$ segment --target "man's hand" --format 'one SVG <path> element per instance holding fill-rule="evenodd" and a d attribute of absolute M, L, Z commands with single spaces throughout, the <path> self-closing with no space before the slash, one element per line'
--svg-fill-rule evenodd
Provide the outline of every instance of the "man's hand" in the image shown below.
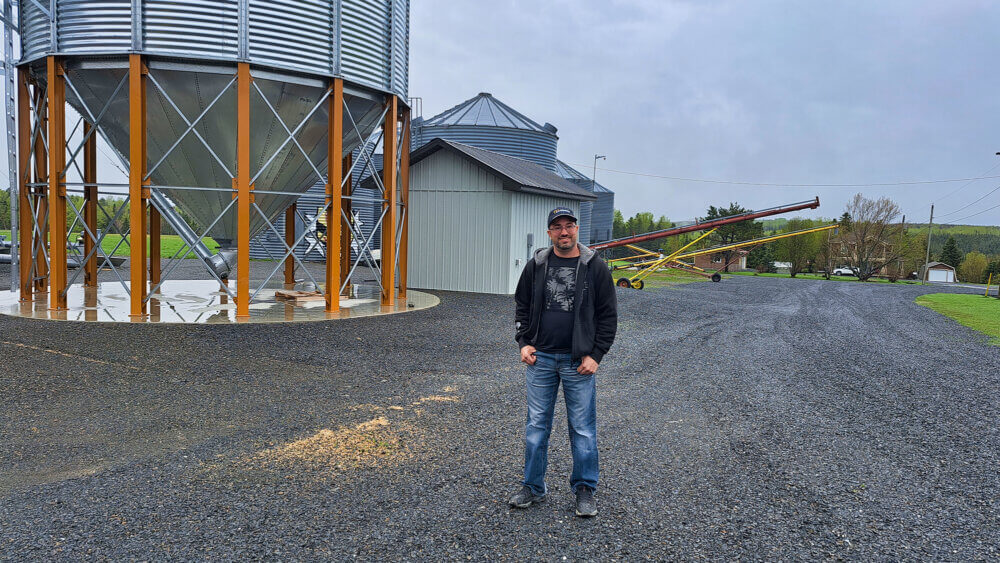
<path fill-rule="evenodd" d="M 536 362 L 536 355 L 535 357 L 536 348 L 530 345 L 526 345 L 520 349 L 521 361 L 522 362 L 528 365 L 534 365 Z"/>
<path fill-rule="evenodd" d="M 577 369 L 577 372 L 582 375 L 590 375 L 595 374 L 598 368 L 598 363 L 590 356 L 588 355 L 583 357 L 580 364 Z"/>

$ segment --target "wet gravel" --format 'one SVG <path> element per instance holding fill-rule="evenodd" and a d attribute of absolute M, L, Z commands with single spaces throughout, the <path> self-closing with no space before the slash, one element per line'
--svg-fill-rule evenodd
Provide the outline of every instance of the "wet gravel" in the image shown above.
<path fill-rule="evenodd" d="M 514 512 L 505 504 L 519 477 L 522 452 L 523 375 L 511 337 L 512 298 L 442 292 L 436 308 L 402 315 L 289 325 L 197 326 L 88 325 L 0 318 L 0 559 L 467 559 L 822 559 L 996 559 L 1000 544 L 1000 351 L 978 334 L 913 303 L 914 296 L 939 288 L 738 277 L 723 281 L 641 292 L 621 290 L 619 340 L 600 368 L 598 405 L 602 467 L 598 518 L 575 519 L 567 480 L 571 468 L 564 409 L 558 406 L 550 456 L 548 502 Z M 403 432 L 354 460 L 294 460 L 268 465 L 259 455 L 326 429 L 347 433 L 376 418 Z"/>

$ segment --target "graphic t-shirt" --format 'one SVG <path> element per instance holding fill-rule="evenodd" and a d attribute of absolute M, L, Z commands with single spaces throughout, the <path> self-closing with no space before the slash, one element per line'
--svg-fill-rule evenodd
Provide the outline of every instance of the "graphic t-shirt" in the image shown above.
<path fill-rule="evenodd" d="M 551 353 L 571 353 L 572 335 L 574 320 L 574 302 L 576 286 L 576 276 L 579 257 L 569 258 L 561 258 L 552 253 L 548 259 L 543 296 L 544 302 L 536 345 L 536 349 Z"/>

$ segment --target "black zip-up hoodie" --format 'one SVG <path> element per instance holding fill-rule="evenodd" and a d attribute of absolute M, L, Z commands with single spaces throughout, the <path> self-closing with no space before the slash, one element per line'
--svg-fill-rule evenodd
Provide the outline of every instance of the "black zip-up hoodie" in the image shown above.
<path fill-rule="evenodd" d="M 617 328 L 617 301 L 613 279 L 607 265 L 597 257 L 595 252 L 582 244 L 578 244 L 580 255 L 577 267 L 576 285 L 574 301 L 574 320 L 572 340 L 572 356 L 576 361 L 589 354 L 598 364 L 610 348 L 614 340 Z M 544 286 L 551 247 L 538 249 L 532 258 L 528 260 L 521 274 L 515 293 L 516 308 L 515 313 L 516 340 L 520 346 L 535 345 L 544 303 Z"/>

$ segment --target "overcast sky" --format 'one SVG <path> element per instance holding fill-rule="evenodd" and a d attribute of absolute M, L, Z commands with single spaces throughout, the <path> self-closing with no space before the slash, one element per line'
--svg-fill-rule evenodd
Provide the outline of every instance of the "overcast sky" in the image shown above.
<path fill-rule="evenodd" d="M 870 197 L 886 195 L 900 204 L 909 221 L 926 222 L 931 202 L 944 222 L 1000 225 L 1000 190 L 961 210 L 1000 185 L 1000 177 L 975 181 L 902 186 L 812 187 L 801 184 L 869 184 L 1000 176 L 1000 135 L 996 135 L 1000 102 L 999 3 L 967 1 L 899 2 L 727 2 L 504 0 L 488 2 L 411 0 L 410 96 L 422 96 L 426 118 L 485 90 L 540 123 L 548 121 L 559 127 L 559 158 L 590 174 L 594 153 L 608 155 L 598 166 L 597 180 L 616 192 L 616 206 L 627 216 L 646 210 L 678 221 L 704 215 L 707 205 L 726 205 L 732 201 L 758 209 L 820 196 L 821 208 L 810 216 L 840 216 L 848 199 L 859 191 Z M 663 176 L 741 182 L 797 184 L 792 188 L 702 183 L 625 174 L 601 168 Z"/>

